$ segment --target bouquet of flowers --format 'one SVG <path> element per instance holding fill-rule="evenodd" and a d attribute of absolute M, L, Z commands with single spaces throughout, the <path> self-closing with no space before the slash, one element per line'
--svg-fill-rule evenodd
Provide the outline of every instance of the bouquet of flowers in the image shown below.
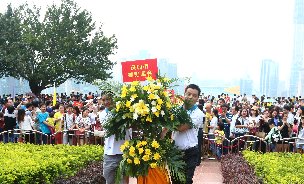
<path fill-rule="evenodd" d="M 172 173 L 177 176 L 183 180 L 185 180 L 185 176 L 183 175 L 183 171 L 185 164 L 182 160 L 182 155 L 181 151 L 174 146 L 173 142 L 167 139 L 162 139 L 158 141 L 154 139 L 147 138 L 142 140 L 138 139 L 133 139 L 124 143 L 120 148 L 123 153 L 123 160 L 121 161 L 119 169 L 116 178 L 118 182 L 121 177 L 121 172 L 128 176 L 134 177 L 143 176 L 147 175 L 149 168 L 165 168 L 166 163 L 171 172 Z"/>
<path fill-rule="evenodd" d="M 146 85 L 142 85 L 139 81 L 135 81 L 130 84 L 124 84 L 121 90 L 121 94 L 114 99 L 116 104 L 112 111 L 112 118 L 107 122 L 104 125 L 108 135 L 115 135 L 117 139 L 124 139 L 126 132 L 129 128 L 132 128 L 140 131 L 142 137 L 150 137 L 155 139 L 159 139 L 163 128 L 173 131 L 176 130 L 179 125 L 186 123 L 192 126 L 192 122 L 186 111 L 178 104 L 173 103 L 167 91 L 176 80 L 177 79 L 170 79 L 159 76 L 157 80 L 153 80 L 152 78 L 147 78 L 148 82 Z"/>
<path fill-rule="evenodd" d="M 115 105 L 112 110 L 112 114 L 108 121 L 103 124 L 106 131 L 106 136 L 115 135 L 117 139 L 124 139 L 127 131 L 131 128 L 135 133 L 130 141 L 126 141 L 121 147 L 121 151 L 123 152 L 123 159 L 120 165 L 118 173 L 122 173 L 128 176 L 136 177 L 140 176 L 144 176 L 148 174 L 148 170 L 158 167 L 164 168 L 166 164 L 171 172 L 184 181 L 185 177 L 183 171 L 185 164 L 182 160 L 182 153 L 174 144 L 170 138 L 164 138 L 161 132 L 165 129 L 171 131 L 177 130 L 178 127 L 182 124 L 188 124 L 191 128 L 193 125 L 191 119 L 186 110 L 179 104 L 173 103 L 177 100 L 172 100 L 168 92 L 172 85 L 177 79 L 169 79 L 165 77 L 158 76 L 156 80 L 150 78 L 143 84 L 138 81 L 135 81 L 129 84 L 124 84 L 119 95 L 114 98 Z"/>

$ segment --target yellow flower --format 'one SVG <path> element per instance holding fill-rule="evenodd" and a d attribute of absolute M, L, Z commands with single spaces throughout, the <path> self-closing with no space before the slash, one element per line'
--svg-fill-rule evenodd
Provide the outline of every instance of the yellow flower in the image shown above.
<path fill-rule="evenodd" d="M 171 107 L 171 103 L 170 102 L 166 102 L 166 107 L 170 109 Z"/>
<path fill-rule="evenodd" d="M 130 149 L 129 154 L 132 158 L 133 157 L 135 156 L 135 151 L 131 151 Z"/>
<path fill-rule="evenodd" d="M 123 91 L 127 91 L 127 86 L 126 85 L 122 85 L 124 86 L 120 89 Z"/>
<path fill-rule="evenodd" d="M 133 146 L 131 146 L 129 150 L 131 151 L 135 151 L 135 147 Z"/>
<path fill-rule="evenodd" d="M 139 148 L 138 150 L 140 155 L 141 154 L 145 151 L 144 150 L 143 148 Z"/>
<path fill-rule="evenodd" d="M 127 91 L 122 91 L 121 95 L 121 99 L 122 98 L 126 97 Z"/>
<path fill-rule="evenodd" d="M 141 141 L 141 143 L 143 146 L 147 145 L 147 142 L 145 141 Z"/>
<path fill-rule="evenodd" d="M 128 147 L 129 145 L 129 141 L 125 141 L 124 143 L 125 147 Z"/>
<path fill-rule="evenodd" d="M 119 101 L 117 102 L 116 103 L 116 112 L 118 112 L 121 107 L 121 102 Z"/>
<path fill-rule="evenodd" d="M 133 115 L 134 110 L 135 110 L 133 106 L 129 107 L 129 108 L 131 115 L 130 117 L 134 116 Z"/>
<path fill-rule="evenodd" d="M 145 155 L 141 158 L 145 161 L 148 161 L 150 159 L 149 155 Z"/>
<path fill-rule="evenodd" d="M 163 95 L 166 97 L 168 97 L 168 92 L 167 91 L 163 91 Z"/>
<path fill-rule="evenodd" d="M 149 100 L 153 100 L 155 97 L 156 96 L 152 93 L 150 93 L 148 97 Z"/>
<path fill-rule="evenodd" d="M 142 146 L 141 142 L 139 141 L 136 146 L 138 148 Z"/>
<path fill-rule="evenodd" d="M 170 117 L 171 121 L 175 120 L 174 119 L 174 115 L 172 113 Z"/>
<path fill-rule="evenodd" d="M 125 145 L 124 144 L 120 146 L 120 150 L 122 153 L 125 149 Z"/>
<path fill-rule="evenodd" d="M 155 153 L 153 157 L 155 161 L 156 160 L 158 160 L 162 157 L 158 154 L 160 153 Z"/>
<path fill-rule="evenodd" d="M 127 101 L 126 103 L 126 107 L 130 107 L 131 105 L 131 101 Z"/>
<path fill-rule="evenodd" d="M 146 121 L 148 122 L 152 122 L 152 120 L 151 116 L 147 116 Z"/>
<path fill-rule="evenodd" d="M 156 85 L 154 86 L 156 90 L 158 90 L 162 87 L 160 85 Z"/>
<path fill-rule="evenodd" d="M 137 94 L 134 94 L 130 96 L 135 99 L 136 98 L 139 96 Z"/>
<path fill-rule="evenodd" d="M 147 86 L 145 86 L 144 85 L 143 90 L 148 91 L 149 89 L 149 87 Z"/>
<path fill-rule="evenodd" d="M 138 100 L 140 101 L 132 106 L 135 108 L 135 112 L 136 114 L 144 116 L 149 113 L 149 109 L 147 105 L 148 104 L 145 104 L 143 100 Z"/>
<path fill-rule="evenodd" d="M 137 158 L 134 158 L 134 163 L 135 165 L 139 165 L 140 163 L 140 162 L 139 158 L 135 157 Z"/>
<path fill-rule="evenodd" d="M 152 140 L 152 147 L 156 148 L 160 148 L 158 147 L 160 146 L 158 142 L 154 140 L 153 142 Z"/>
<path fill-rule="evenodd" d="M 163 100 L 160 98 L 158 98 L 157 101 L 158 104 L 161 105 L 163 104 Z"/>
<path fill-rule="evenodd" d="M 139 83 L 139 81 L 133 81 L 131 84 L 131 86 L 137 86 Z"/>
<path fill-rule="evenodd" d="M 147 155 L 151 155 L 151 150 L 149 149 L 145 149 L 145 154 Z"/>
<path fill-rule="evenodd" d="M 161 105 L 158 105 L 155 107 L 159 110 L 161 110 Z"/>
<path fill-rule="evenodd" d="M 156 168 L 157 166 L 157 164 L 155 163 L 151 163 L 150 166 L 152 168 Z"/>
<path fill-rule="evenodd" d="M 152 77 L 150 76 L 149 75 L 146 79 L 150 82 L 153 82 L 154 81 Z"/>
<path fill-rule="evenodd" d="M 127 161 L 130 165 L 132 162 L 132 160 L 131 159 L 127 159 Z"/>
<path fill-rule="evenodd" d="M 158 117 L 159 117 L 160 114 L 159 111 L 157 111 L 153 114 Z"/>
<path fill-rule="evenodd" d="M 133 86 L 132 85 L 130 89 L 128 89 L 132 92 L 135 92 L 136 90 L 137 89 Z"/>

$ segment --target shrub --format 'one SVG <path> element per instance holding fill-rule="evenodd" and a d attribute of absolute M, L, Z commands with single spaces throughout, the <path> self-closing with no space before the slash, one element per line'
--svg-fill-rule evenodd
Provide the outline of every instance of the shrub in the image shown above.
<path fill-rule="evenodd" d="M 4 184 L 15 183 L 52 183 L 58 176 L 65 177 L 75 175 L 75 173 L 89 163 L 93 161 L 101 160 L 103 153 L 103 148 L 99 146 L 88 145 L 80 146 L 54 145 L 56 146 L 48 145 L 17 144 L 0 144 L 0 183 Z"/>
<path fill-rule="evenodd" d="M 296 153 L 297 154 L 291 153 L 268 153 L 264 154 L 253 152 L 248 151 L 244 151 L 243 154 L 244 158 L 248 161 L 250 165 L 254 167 L 256 175 L 262 178 L 265 183 L 275 183 L 273 184 L 282 183 L 304 183 L 304 156 L 300 154 Z"/>
<path fill-rule="evenodd" d="M 222 174 L 224 179 L 224 183 L 228 183 L 235 184 L 233 183 L 244 184 L 248 184 L 246 183 L 254 184 L 258 184 L 259 182 L 257 178 L 254 174 L 254 171 L 240 154 L 226 154 L 228 155 L 223 155 L 221 161 L 221 166 Z"/>

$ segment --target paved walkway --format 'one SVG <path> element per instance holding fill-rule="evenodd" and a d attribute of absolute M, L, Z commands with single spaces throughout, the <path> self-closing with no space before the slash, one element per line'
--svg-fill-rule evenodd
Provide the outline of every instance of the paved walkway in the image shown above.
<path fill-rule="evenodd" d="M 221 167 L 221 163 L 215 160 L 210 160 L 204 159 L 206 160 L 203 160 L 200 166 L 196 168 L 194 176 L 194 183 L 192 184 L 222 184 L 223 182 L 223 180 L 220 167 Z M 135 178 L 131 178 L 130 180 L 130 184 L 136 184 L 136 180 Z"/>

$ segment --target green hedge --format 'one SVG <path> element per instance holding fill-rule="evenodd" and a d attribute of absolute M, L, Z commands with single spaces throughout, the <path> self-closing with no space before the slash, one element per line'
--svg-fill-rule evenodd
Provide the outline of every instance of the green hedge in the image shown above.
<path fill-rule="evenodd" d="M 66 177 L 74 175 L 80 168 L 82 168 L 92 161 L 97 161 L 102 159 L 103 149 L 101 146 L 90 145 L 78 146 L 56 145 L 55 146 L 49 145 L 16 144 L 6 144 L 0 143 L 0 183 L 5 184 L 16 183 L 20 184 L 35 183 L 52 183 L 57 177 L 62 176 Z"/>
<path fill-rule="evenodd" d="M 243 153 L 244 158 L 248 161 L 250 165 L 254 167 L 256 175 L 260 178 L 264 178 L 263 179 L 265 183 L 272 183 L 276 184 L 281 183 L 304 183 L 304 155 L 291 153 L 269 153 L 263 154 L 255 152 L 247 151 L 246 149 Z"/>

